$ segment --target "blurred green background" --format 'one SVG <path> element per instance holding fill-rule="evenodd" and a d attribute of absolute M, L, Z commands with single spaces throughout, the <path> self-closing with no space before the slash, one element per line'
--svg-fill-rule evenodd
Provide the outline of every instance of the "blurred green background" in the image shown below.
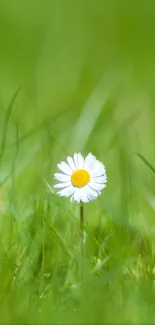
<path fill-rule="evenodd" d="M 0 323 L 13 324 L 86 324 L 155 323 L 154 307 L 155 303 L 155 129 L 155 44 L 154 40 L 155 22 L 155 3 L 151 0 L 144 1 L 100 0 L 57 0 L 0 1 L 0 235 Z M 57 171 L 57 163 L 75 152 L 80 152 L 84 155 L 91 151 L 104 163 L 107 170 L 108 180 L 107 186 L 101 197 L 85 206 L 86 256 L 85 276 L 82 284 L 79 279 L 80 256 L 79 245 L 79 205 L 69 203 L 69 199 L 58 197 L 53 189 L 53 173 Z M 47 187 L 46 182 L 52 187 Z"/>

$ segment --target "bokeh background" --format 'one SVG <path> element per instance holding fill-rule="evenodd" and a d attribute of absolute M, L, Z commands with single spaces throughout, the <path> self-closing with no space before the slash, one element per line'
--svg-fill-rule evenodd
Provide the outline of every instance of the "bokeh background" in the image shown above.
<path fill-rule="evenodd" d="M 154 40 L 155 22 L 155 3 L 151 0 L 125 0 L 89 0 L 46 0 L 18 1 L 1 0 L 0 7 L 0 235 L 0 321 L 7 324 L 16 323 L 30 324 L 59 323 L 154 323 L 155 282 L 155 241 L 155 109 L 155 44 Z M 106 165 L 108 179 L 107 187 L 99 199 L 85 206 L 86 256 L 85 280 L 83 284 L 79 284 L 79 207 L 65 198 L 59 198 L 53 189 L 53 173 L 57 171 L 57 163 L 75 152 L 80 152 L 84 155 L 91 152 Z"/>

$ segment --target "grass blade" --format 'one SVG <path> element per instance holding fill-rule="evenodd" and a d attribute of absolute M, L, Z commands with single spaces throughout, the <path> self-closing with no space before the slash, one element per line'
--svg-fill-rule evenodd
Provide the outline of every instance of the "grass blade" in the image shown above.
<path fill-rule="evenodd" d="M 142 154 L 138 153 L 137 152 L 137 156 L 149 167 L 151 171 L 155 174 L 155 169 L 150 163 Z"/>

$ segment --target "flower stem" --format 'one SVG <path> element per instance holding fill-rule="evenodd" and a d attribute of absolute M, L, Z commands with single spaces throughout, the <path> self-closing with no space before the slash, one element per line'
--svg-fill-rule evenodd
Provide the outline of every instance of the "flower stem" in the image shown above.
<path fill-rule="evenodd" d="M 84 207 L 82 202 L 80 205 L 80 242 L 81 258 L 80 273 L 80 277 L 82 281 L 84 277 L 84 272 L 85 256 L 85 246 L 84 229 Z"/>

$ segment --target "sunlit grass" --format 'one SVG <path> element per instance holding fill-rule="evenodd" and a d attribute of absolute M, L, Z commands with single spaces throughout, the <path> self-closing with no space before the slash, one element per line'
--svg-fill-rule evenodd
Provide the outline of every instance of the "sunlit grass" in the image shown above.
<path fill-rule="evenodd" d="M 31 1 L 23 2 L 16 0 L 12 2 L 3 1 L 0 5 L 0 37 L 1 41 L 0 60 L 0 324 L 142 324 L 155 323 L 154 305 L 155 301 L 155 136 L 154 86 L 155 82 L 154 69 L 155 65 L 154 26 L 155 4 L 151 1 L 78 1 Z M 76 203 L 71 204 L 69 199 L 58 197 L 53 187 L 54 183 L 53 175 L 56 171 L 58 162 L 79 151 L 84 155 L 91 151 L 106 166 L 108 181 L 106 189 L 98 199 L 85 205 L 85 218 L 84 223 L 86 238 L 85 274 L 82 282 L 80 277 L 79 207 Z"/>

